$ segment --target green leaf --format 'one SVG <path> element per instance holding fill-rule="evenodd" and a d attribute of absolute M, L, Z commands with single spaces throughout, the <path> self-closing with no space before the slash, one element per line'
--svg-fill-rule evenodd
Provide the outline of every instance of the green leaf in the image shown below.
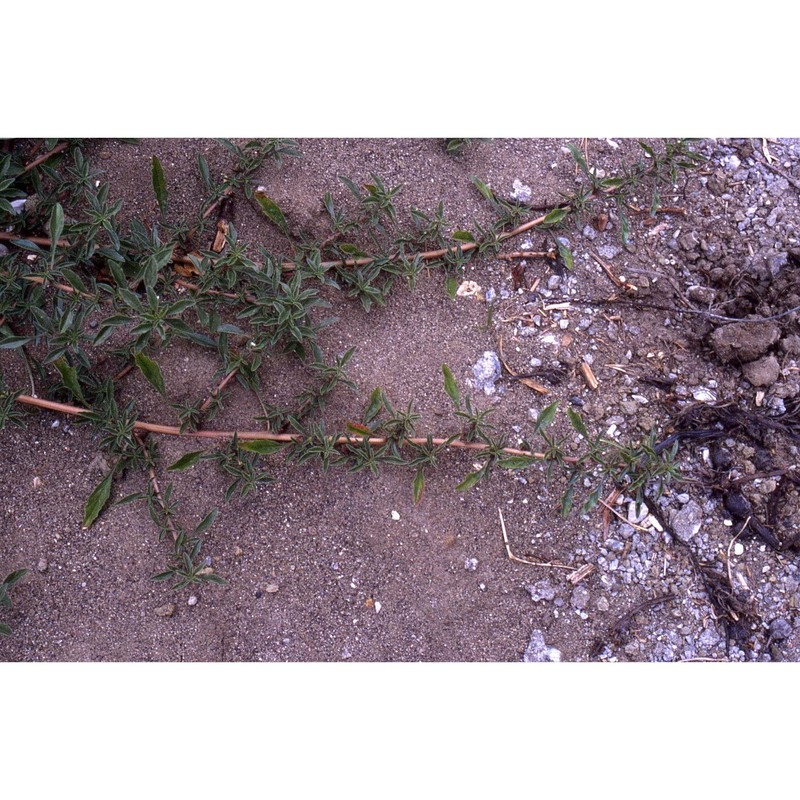
<path fill-rule="evenodd" d="M 483 197 L 494 205 L 496 204 L 496 199 L 491 189 L 486 184 L 476 177 L 472 177 L 472 182 Z"/>
<path fill-rule="evenodd" d="M 202 458 L 205 452 L 206 451 L 194 451 L 185 454 L 166 469 L 169 471 L 181 471 L 185 470 L 199 462 Z"/>
<path fill-rule="evenodd" d="M 134 356 L 135 363 L 149 383 L 163 396 L 166 396 L 166 390 L 161 370 L 158 364 L 141 352 L 137 352 Z"/>
<path fill-rule="evenodd" d="M 210 573 L 200 576 L 203 581 L 223 586 L 229 585 L 227 580 L 218 575 L 214 573 Z"/>
<path fill-rule="evenodd" d="M 444 386 L 445 390 L 450 397 L 456 409 L 460 409 L 460 394 L 459 389 L 452 373 L 445 363 L 442 366 L 442 370 L 444 377 Z"/>
<path fill-rule="evenodd" d="M 476 241 L 472 233 L 464 230 L 457 230 L 452 233 L 452 238 L 458 241 L 473 243 Z"/>
<path fill-rule="evenodd" d="M 413 483 L 413 501 L 415 505 L 418 505 L 421 499 L 424 487 L 424 474 L 421 466 L 417 471 Z"/>
<path fill-rule="evenodd" d="M 346 255 L 353 257 L 367 257 L 366 253 L 355 245 L 347 243 L 342 243 L 338 245 L 339 250 Z"/>
<path fill-rule="evenodd" d="M 170 571 L 163 572 L 153 576 L 150 579 L 153 581 L 164 581 L 172 579 L 174 575 L 173 570 L 168 570 Z"/>
<path fill-rule="evenodd" d="M 624 244 L 629 244 L 631 229 L 629 219 L 620 206 L 619 211 L 619 215 L 621 230 L 621 236 Z"/>
<path fill-rule="evenodd" d="M 559 224 L 565 219 L 569 212 L 568 208 L 556 208 L 549 212 L 545 217 L 539 227 L 543 228 L 552 227 Z"/>
<path fill-rule="evenodd" d="M 11 587 L 21 579 L 29 571 L 26 569 L 22 569 L 13 572 L 8 575 L 3 582 L 3 585 L 7 588 Z"/>
<path fill-rule="evenodd" d="M 568 270 L 572 270 L 574 266 L 573 256 L 570 250 L 559 241 L 556 240 L 559 255 L 564 265 Z"/>
<path fill-rule="evenodd" d="M 63 384 L 71 392 L 74 397 L 85 405 L 88 405 L 81 388 L 76 369 L 68 364 L 64 359 L 58 359 L 54 362 L 61 375 Z"/>
<path fill-rule="evenodd" d="M 498 461 L 498 465 L 502 468 L 512 470 L 517 470 L 525 468 L 535 463 L 539 460 L 531 456 L 512 456 Z"/>
<path fill-rule="evenodd" d="M 577 432 L 582 436 L 587 439 L 589 438 L 589 433 L 579 413 L 572 408 L 568 408 L 566 413 L 570 423 Z"/>
<path fill-rule="evenodd" d="M 469 473 L 461 483 L 456 488 L 457 491 L 467 491 L 471 489 L 485 477 L 486 472 L 485 467 L 475 472 Z"/>
<path fill-rule="evenodd" d="M 446 291 L 451 300 L 455 299 L 459 285 L 458 280 L 454 277 L 451 276 L 446 279 L 445 284 Z"/>
<path fill-rule="evenodd" d="M 349 433 L 353 433 L 360 437 L 370 437 L 373 435 L 373 431 L 369 428 L 365 426 L 356 423 L 348 422 L 346 426 Z"/>
<path fill-rule="evenodd" d="M 7 625 L 3 623 L 0 623 L 0 635 L 7 636 L 12 635 L 12 629 Z"/>
<path fill-rule="evenodd" d="M 286 447 L 288 443 L 267 439 L 261 440 L 243 441 L 238 442 L 238 447 L 243 450 L 256 453 L 263 455 L 270 455 Z"/>
<path fill-rule="evenodd" d="M 218 509 L 213 509 L 198 525 L 195 530 L 195 534 L 199 535 L 203 533 L 211 527 L 215 520 L 218 514 Z"/>
<path fill-rule="evenodd" d="M 201 178 L 206 189 L 210 189 L 212 185 L 208 163 L 206 159 L 202 154 L 198 154 L 198 166 Z"/>
<path fill-rule="evenodd" d="M 105 506 L 109 498 L 111 489 L 114 472 L 112 470 L 100 483 L 94 490 L 89 497 L 85 506 L 83 522 L 82 524 L 84 529 L 88 529 L 94 522 Z"/>
<path fill-rule="evenodd" d="M 574 487 L 569 487 L 562 496 L 560 513 L 561 513 L 562 518 L 566 519 L 572 509 L 574 497 Z"/>
<path fill-rule="evenodd" d="M 262 192 L 256 192 L 255 196 L 261 210 L 265 216 L 283 232 L 286 233 L 288 229 L 287 221 L 280 207 L 270 198 Z"/>
<path fill-rule="evenodd" d="M 574 145 L 570 143 L 566 144 L 576 162 L 584 173 L 588 176 L 590 172 L 583 155 L 579 149 Z"/>
<path fill-rule="evenodd" d="M 51 213 L 49 226 L 51 243 L 51 252 L 54 253 L 64 228 L 64 214 L 63 209 L 60 203 L 56 203 Z"/>
<path fill-rule="evenodd" d="M 153 188 L 162 216 L 166 213 L 168 195 L 163 167 L 157 156 L 152 156 L 152 171 L 151 175 Z"/>
<path fill-rule="evenodd" d="M 16 336 L 7 336 L 0 340 L 0 349 L 16 349 L 24 346 L 32 340 L 32 337 Z"/>
<path fill-rule="evenodd" d="M 369 404 L 364 416 L 364 420 L 367 424 L 378 415 L 384 406 L 383 399 L 383 393 L 380 387 L 376 387 L 370 396 Z"/>
<path fill-rule="evenodd" d="M 556 401 L 547 406 L 538 414 L 533 433 L 534 436 L 548 427 L 552 422 L 557 412 L 558 406 L 558 401 Z"/>
<path fill-rule="evenodd" d="M 61 268 L 61 276 L 69 283 L 69 285 L 77 291 L 88 294 L 88 290 L 83 282 L 75 272 L 67 268 Z"/>

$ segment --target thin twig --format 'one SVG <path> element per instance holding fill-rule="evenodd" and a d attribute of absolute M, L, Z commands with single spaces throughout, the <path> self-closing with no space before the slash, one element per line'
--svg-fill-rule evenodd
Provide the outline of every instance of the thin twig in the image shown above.
<path fill-rule="evenodd" d="M 726 557 L 728 577 L 731 588 L 733 585 L 733 578 L 731 568 L 731 551 L 736 541 L 744 532 L 748 526 L 751 518 L 749 515 L 738 533 L 732 539 L 727 549 L 727 559 Z"/>
<path fill-rule="evenodd" d="M 26 173 L 50 158 L 66 149 L 68 146 L 68 142 L 62 142 L 61 144 L 57 145 L 50 151 L 37 158 L 24 167 L 22 174 Z"/>
<path fill-rule="evenodd" d="M 496 255 L 497 260 L 508 260 L 532 258 L 546 258 L 555 261 L 557 257 L 555 251 L 514 251 Z"/>
<path fill-rule="evenodd" d="M 518 557 L 512 553 L 502 512 L 501 508 L 498 508 L 499 515 L 503 540 L 508 558 L 512 561 L 518 563 L 541 567 L 565 569 L 573 572 L 577 569 L 573 566 L 547 562 L 537 562 Z"/>

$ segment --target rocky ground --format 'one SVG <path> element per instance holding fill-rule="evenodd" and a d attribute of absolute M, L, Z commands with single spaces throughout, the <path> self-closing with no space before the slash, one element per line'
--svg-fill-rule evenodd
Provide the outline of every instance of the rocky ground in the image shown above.
<path fill-rule="evenodd" d="M 680 443 L 676 458 L 684 479 L 640 507 L 627 493 L 602 492 L 607 504 L 581 514 L 581 505 L 595 484 L 588 478 L 566 520 L 558 514 L 563 485 L 540 469 L 498 474 L 465 495 L 453 489 L 473 467 L 470 457 L 455 452 L 429 478 L 421 505 L 412 504 L 410 475 L 386 470 L 377 477 L 269 462 L 277 480 L 254 496 L 223 504 L 224 479 L 205 463 L 173 479 L 187 519 L 198 520 L 215 505 L 221 510 L 205 549 L 231 586 L 174 593 L 147 578 L 162 568 L 164 551 L 143 507 L 112 507 L 89 532 L 80 530 L 83 504 L 105 466 L 89 428 L 49 413 L 31 414 L 27 429 L 0 432 L 2 497 L 0 568 L 32 570 L 14 589 L 14 609 L 3 614 L 15 633 L 0 642 L 4 660 L 416 660 L 569 661 L 800 660 L 797 608 L 798 477 L 796 471 L 800 425 L 800 330 L 795 307 L 800 306 L 800 140 L 714 140 L 696 143 L 706 162 L 661 191 L 662 210 L 649 217 L 650 193 L 634 198 L 627 243 L 616 206 L 599 202 L 558 235 L 575 260 L 572 270 L 548 258 L 480 256 L 468 266 L 460 293 L 451 301 L 437 275 L 422 276 L 416 289 L 394 291 L 386 308 L 366 313 L 359 306 L 332 297 L 339 323 L 325 331 L 322 349 L 330 355 L 357 346 L 350 370 L 359 390 L 337 398 L 325 415 L 331 429 L 356 416 L 378 384 L 399 404 L 415 399 L 423 432 L 453 432 L 440 364 L 447 363 L 461 386 L 516 446 L 532 443 L 532 427 L 544 407 L 558 399 L 562 412 L 553 426 L 576 448 L 581 444 L 562 414 L 568 407 L 580 412 L 589 430 L 621 443 L 638 441 L 654 430 L 656 442 Z M 492 215 L 469 181 L 476 174 L 500 196 L 551 207 L 583 181 L 563 140 L 494 140 L 474 142 L 458 156 L 447 155 L 440 140 L 301 140 L 303 156 L 261 179 L 296 229 L 325 235 L 319 199 L 326 190 L 343 197 L 338 174 L 363 183 L 375 172 L 389 185 L 403 184 L 399 207 L 433 210 L 441 200 L 452 231 L 488 223 Z M 193 203 L 199 181 L 193 172 L 195 153 L 202 149 L 216 169 L 225 156 L 212 141 L 143 140 L 137 145 L 94 142 L 90 153 L 131 216 L 153 213 L 148 158 L 157 153 L 165 165 L 176 214 Z M 163 362 L 166 382 L 185 398 L 200 397 L 213 382 L 214 363 L 177 344 Z M 642 154 L 634 140 L 589 140 L 587 163 L 611 177 Z M 119 386 L 122 399 L 136 398 L 142 419 L 165 422 L 170 410 L 134 373 Z M 234 387 L 214 426 L 251 428 L 259 406 L 241 387 Z M 272 402 L 290 396 L 303 374 L 277 356 L 267 368 Z M 258 211 L 242 203 L 234 220 L 241 239 L 277 247 Z M 553 235 L 536 230 L 510 241 L 502 252 L 552 250 Z M 196 446 L 171 439 L 160 444 L 166 465 Z M 25 376 L 10 354 L 0 354 L 7 383 Z M 141 476 L 129 474 L 115 493 L 141 491 Z M 515 555 L 531 564 L 508 559 L 501 526 Z"/>

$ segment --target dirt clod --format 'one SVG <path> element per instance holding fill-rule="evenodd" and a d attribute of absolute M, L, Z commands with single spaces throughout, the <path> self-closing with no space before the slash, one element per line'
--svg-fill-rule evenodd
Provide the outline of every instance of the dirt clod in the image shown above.
<path fill-rule="evenodd" d="M 766 352 L 780 337 L 780 327 L 774 323 L 757 323 L 744 322 L 725 325 L 716 329 L 711 336 L 711 343 L 720 360 L 724 363 L 753 361 Z"/>

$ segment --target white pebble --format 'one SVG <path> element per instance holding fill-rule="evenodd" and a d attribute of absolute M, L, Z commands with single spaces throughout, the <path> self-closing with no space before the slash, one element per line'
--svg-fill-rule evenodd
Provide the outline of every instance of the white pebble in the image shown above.
<path fill-rule="evenodd" d="M 192 595 L 188 598 L 187 602 L 189 606 L 193 606 L 197 604 L 198 600 L 197 596 L 196 595 Z"/>
<path fill-rule="evenodd" d="M 393 510 L 392 512 L 391 510 L 391 516 L 394 521 L 399 521 L 400 519 L 400 515 L 397 511 Z"/>
<path fill-rule="evenodd" d="M 744 547 L 741 543 L 737 542 L 734 546 L 734 553 L 738 556 L 742 555 L 744 552 Z"/>

